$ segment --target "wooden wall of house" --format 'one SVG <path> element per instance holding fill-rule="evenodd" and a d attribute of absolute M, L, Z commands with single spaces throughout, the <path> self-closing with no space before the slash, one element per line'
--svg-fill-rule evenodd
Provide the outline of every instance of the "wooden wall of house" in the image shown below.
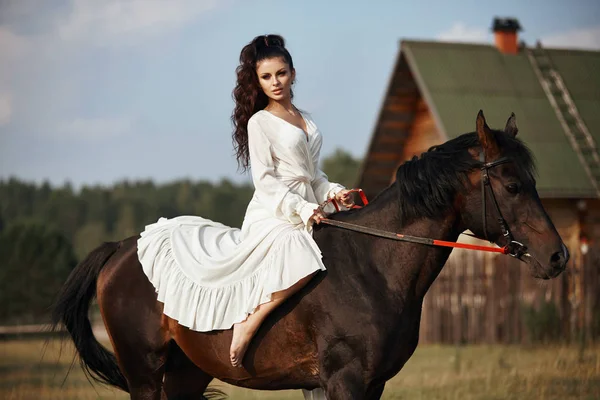
<path fill-rule="evenodd" d="M 594 232 L 591 245 L 587 253 L 581 251 L 579 236 L 582 229 L 581 214 L 576 205 L 578 201 L 558 199 L 543 199 L 544 206 L 571 253 L 566 272 L 552 280 L 543 281 L 533 277 L 527 265 L 507 256 L 463 250 L 454 250 L 446 265 L 425 297 L 420 335 L 421 343 L 523 343 L 531 340 L 524 309 L 531 306 L 537 309 L 544 302 L 554 305 L 559 314 L 560 339 L 576 340 L 583 331 L 588 339 L 599 334 L 597 325 L 600 320 L 600 220 L 600 200 L 587 201 L 587 212 L 583 217 L 583 221 L 592 226 L 586 229 Z M 462 235 L 459 241 L 476 243 L 479 241 Z"/>
<path fill-rule="evenodd" d="M 356 185 L 364 190 L 368 197 L 374 197 L 394 180 L 396 168 L 402 162 L 401 157 L 405 142 L 410 133 L 410 128 L 413 122 L 417 100 L 419 96 L 419 91 L 404 55 L 401 55 L 397 62 L 394 73 L 386 94 L 384 100 L 372 139 L 368 149 L 359 179 Z"/>
<path fill-rule="evenodd" d="M 427 104 L 421 96 L 417 101 L 416 113 L 411 127 L 409 136 L 406 141 L 401 154 L 401 162 L 408 160 L 417 154 L 417 156 L 426 151 L 433 145 L 440 144 L 443 140 L 437 129 L 435 122 Z"/>

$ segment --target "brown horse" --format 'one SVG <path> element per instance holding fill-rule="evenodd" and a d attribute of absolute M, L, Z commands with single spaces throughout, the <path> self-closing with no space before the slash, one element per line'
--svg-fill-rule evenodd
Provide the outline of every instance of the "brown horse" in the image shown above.
<path fill-rule="evenodd" d="M 128 391 L 133 399 L 200 399 L 212 378 L 243 387 L 268 390 L 322 388 L 328 399 L 379 399 L 386 382 L 400 371 L 417 346 L 422 305 L 425 294 L 440 272 L 451 252 L 450 248 L 398 241 L 332 226 L 320 225 L 315 228 L 314 237 L 322 251 L 326 269 L 267 318 L 250 345 L 241 368 L 232 368 L 229 358 L 232 329 L 205 333 L 189 330 L 163 314 L 162 307 L 137 258 L 136 237 L 101 245 L 76 267 L 64 285 L 55 308 L 55 324 L 62 323 L 67 327 L 79 353 L 83 367 L 95 379 Z M 503 131 L 489 129 L 481 110 L 477 116 L 476 130 L 434 147 L 398 168 L 395 181 L 364 208 L 335 214 L 333 220 L 416 236 L 455 242 L 466 229 L 501 246 L 509 245 L 512 254 L 528 265 L 534 277 L 545 279 L 556 277 L 565 269 L 569 254 L 540 201 L 535 186 L 532 155 L 519 139 L 513 113 Z M 87 313 L 95 294 L 115 355 L 104 349 L 93 336 Z"/>

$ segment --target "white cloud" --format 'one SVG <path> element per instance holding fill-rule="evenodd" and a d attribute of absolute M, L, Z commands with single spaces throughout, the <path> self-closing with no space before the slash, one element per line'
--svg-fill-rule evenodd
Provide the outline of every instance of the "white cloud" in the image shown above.
<path fill-rule="evenodd" d="M 7 58 L 12 58 L 21 55 L 26 51 L 27 47 L 27 41 L 25 38 L 14 33 L 6 27 L 0 26 L 0 50 L 2 53 L 1 61 Z"/>
<path fill-rule="evenodd" d="M 72 0 L 72 9 L 67 17 L 61 24 L 59 28 L 59 34 L 62 39 L 69 41 L 82 41 L 99 45 L 108 45 L 131 44 L 143 38 L 159 34 L 178 28 L 194 20 L 202 14 L 223 5 L 227 1 L 211 0 L 181 0 L 177 1 L 149 0 L 105 0 L 101 1 L 79 0 Z"/>
<path fill-rule="evenodd" d="M 25 119 L 17 122 L 42 128 L 29 130 L 52 132 L 60 136 L 76 137 L 121 136 L 132 130 L 131 118 L 85 119 L 76 114 L 70 115 L 64 112 L 73 108 L 68 105 L 82 102 L 78 88 L 82 80 L 68 80 L 70 64 L 75 63 L 94 45 L 115 46 L 123 44 L 141 44 L 157 37 L 167 35 L 186 25 L 197 21 L 210 11 L 228 6 L 233 0 L 67 0 L 68 4 L 50 13 L 43 13 L 36 19 L 34 33 L 23 34 L 13 25 L 0 22 L 0 126 L 16 119 L 17 110 L 27 105 L 29 111 L 37 114 L 35 119 L 28 118 L 26 114 L 19 112 Z M 19 0 L 0 7 L 0 12 L 7 21 L 17 21 L 21 18 L 32 18 L 40 12 L 39 5 L 33 0 Z M 44 104 L 50 91 L 54 98 L 51 104 Z"/>
<path fill-rule="evenodd" d="M 133 124 L 133 119 L 126 117 L 116 117 L 114 118 L 77 118 L 62 125 L 58 132 L 60 136 L 65 137 L 79 139 L 94 139 L 112 137 L 118 137 L 126 135 L 132 132 Z"/>
<path fill-rule="evenodd" d="M 40 6 L 39 0 L 3 0 L 1 5 L 3 15 L 7 20 L 11 20 L 18 17 L 23 16 L 27 16 L 32 14 L 39 10 Z"/>
<path fill-rule="evenodd" d="M 455 22 L 450 29 L 439 34 L 435 38 L 441 41 L 462 42 L 480 43 L 483 42 L 488 43 L 490 42 L 488 30 L 484 28 L 468 27 L 463 22 Z"/>
<path fill-rule="evenodd" d="M 12 115 L 12 99 L 10 93 L 0 93 L 0 126 L 5 125 L 9 123 Z"/>
<path fill-rule="evenodd" d="M 8 85 L 12 80 L 11 76 L 14 71 L 19 69 L 19 63 L 24 61 L 27 53 L 31 47 L 31 43 L 25 38 L 14 33 L 10 30 L 0 25 L 0 91 L 3 85 Z"/>
<path fill-rule="evenodd" d="M 568 31 L 554 34 L 541 38 L 542 44 L 547 47 L 570 48 L 600 50 L 600 26 L 594 26 L 596 27 L 585 28 Z"/>
<path fill-rule="evenodd" d="M 47 56 L 51 51 L 56 50 L 56 46 L 50 46 L 52 41 L 41 35 L 24 36 L 16 33 L 6 26 L 0 25 L 0 125 L 8 123 L 15 114 L 16 109 L 20 109 L 20 104 L 35 102 L 37 93 L 31 93 L 28 88 L 35 87 L 38 91 L 47 81 L 48 72 L 54 64 L 46 60 Z M 31 84 L 36 81 L 37 87 Z"/>
<path fill-rule="evenodd" d="M 30 46 L 26 39 L 15 34 L 10 30 L 0 26 L 0 126 L 8 124 L 11 120 L 14 110 L 14 101 L 11 92 L 14 92 L 13 84 L 16 77 L 16 73 L 20 67 Z"/>

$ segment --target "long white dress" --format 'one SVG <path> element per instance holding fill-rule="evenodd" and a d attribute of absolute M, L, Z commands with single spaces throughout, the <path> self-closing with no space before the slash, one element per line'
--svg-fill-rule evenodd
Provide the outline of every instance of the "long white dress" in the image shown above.
<path fill-rule="evenodd" d="M 148 278 L 155 288 L 159 301 L 165 304 L 163 313 L 192 330 L 205 331 L 231 328 L 233 324 L 244 320 L 259 305 L 269 301 L 273 292 L 284 290 L 312 272 L 325 269 L 321 259 L 321 252 L 312 236 L 312 224 L 309 219 L 317 205 L 345 188 L 337 183 L 331 183 L 318 166 L 323 137 L 309 113 L 302 113 L 308 133 L 265 110 L 261 110 L 252 116 L 248 124 L 248 139 L 251 173 L 255 191 L 246 211 L 241 229 L 232 227 L 198 216 L 180 216 L 172 219 L 160 218 L 156 223 L 146 226 L 138 241 L 138 257 Z"/>

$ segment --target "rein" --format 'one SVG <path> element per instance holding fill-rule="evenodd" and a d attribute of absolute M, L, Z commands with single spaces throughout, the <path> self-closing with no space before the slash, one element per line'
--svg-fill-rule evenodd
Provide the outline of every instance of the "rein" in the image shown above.
<path fill-rule="evenodd" d="M 451 242 L 433 239 L 390 232 L 340 221 L 328 219 L 322 219 L 321 222 L 330 225 L 375 236 L 401 241 L 427 245 L 439 246 L 457 248 L 461 248 L 471 250 L 475 250 L 505 254 L 509 254 L 510 250 L 508 246 L 501 247 L 482 246 L 456 242 Z"/>
<path fill-rule="evenodd" d="M 482 198 L 483 227 L 486 240 L 488 239 L 487 226 L 486 197 L 486 186 L 490 189 L 491 196 L 496 210 L 499 216 L 498 219 L 503 235 L 507 239 L 507 243 L 504 247 L 475 245 L 463 243 L 446 241 L 391 232 L 327 218 L 322 219 L 321 223 L 375 236 L 400 241 L 435 246 L 456 248 L 505 254 L 518 258 L 525 254 L 527 249 L 524 245 L 514 240 L 507 223 L 503 217 L 491 184 L 488 170 L 496 166 L 509 162 L 510 160 L 505 157 L 489 163 L 485 163 L 483 151 L 480 156 L 482 163 L 481 169 L 482 175 L 482 184 L 481 188 Z M 341 210 L 335 198 L 330 198 L 318 206 L 322 210 L 329 203 L 333 203 L 337 212 Z M 348 192 L 357 192 L 360 196 L 364 206 L 368 205 L 368 201 L 362 189 L 352 189 Z M 362 208 L 363 206 L 355 205 L 351 208 Z"/>

